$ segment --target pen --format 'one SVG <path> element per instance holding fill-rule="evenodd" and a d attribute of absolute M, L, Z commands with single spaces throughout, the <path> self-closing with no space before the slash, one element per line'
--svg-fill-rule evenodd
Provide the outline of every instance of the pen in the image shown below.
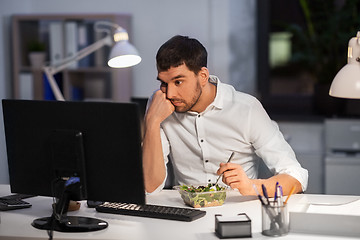
<path fill-rule="evenodd" d="M 280 193 L 280 198 L 281 206 L 285 205 L 284 204 L 283 197 L 283 190 L 281 185 L 279 185 Z"/>
<path fill-rule="evenodd" d="M 253 187 L 259 199 L 262 204 L 262 205 L 266 205 L 265 201 L 263 200 L 265 200 L 263 196 L 259 193 L 254 183 L 253 186 Z"/>
<path fill-rule="evenodd" d="M 266 188 L 264 184 L 262 184 L 262 186 L 263 194 L 267 201 L 267 205 L 271 204 L 270 203 Z"/>
<path fill-rule="evenodd" d="M 279 184 L 279 182 L 276 182 L 275 189 L 274 197 L 274 201 L 276 201 L 279 196 L 278 193 L 278 189 L 277 191 Z"/>
<path fill-rule="evenodd" d="M 284 203 L 285 204 L 286 204 L 290 197 L 294 192 L 295 190 L 295 186 L 293 186 L 287 198 Z"/>
<path fill-rule="evenodd" d="M 276 195 L 277 197 L 276 202 L 279 207 L 283 205 L 282 200 L 280 187 L 279 184 L 276 188 Z"/>

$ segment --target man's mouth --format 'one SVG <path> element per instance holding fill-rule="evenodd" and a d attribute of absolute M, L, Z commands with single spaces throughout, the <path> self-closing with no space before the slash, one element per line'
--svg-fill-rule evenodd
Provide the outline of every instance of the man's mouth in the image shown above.
<path fill-rule="evenodd" d="M 175 100 L 171 100 L 171 103 L 175 106 L 179 106 L 183 104 L 183 102 L 181 101 Z"/>

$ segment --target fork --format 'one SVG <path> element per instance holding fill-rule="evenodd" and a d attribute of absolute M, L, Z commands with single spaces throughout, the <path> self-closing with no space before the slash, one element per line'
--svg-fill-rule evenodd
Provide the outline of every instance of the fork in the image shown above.
<path fill-rule="evenodd" d="M 219 180 L 223 175 L 223 173 L 220 175 L 219 176 L 216 181 L 214 185 L 213 183 L 213 185 L 210 189 L 216 190 L 216 186 Z M 229 163 L 233 157 L 235 152 L 232 152 L 229 158 L 226 163 Z"/>

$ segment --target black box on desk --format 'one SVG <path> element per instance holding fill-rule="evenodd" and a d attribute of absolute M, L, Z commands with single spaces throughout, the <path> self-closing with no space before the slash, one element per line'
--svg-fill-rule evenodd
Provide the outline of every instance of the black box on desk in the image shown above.
<path fill-rule="evenodd" d="M 251 227 L 251 221 L 249 217 L 244 213 L 240 213 L 240 214 L 233 216 L 223 216 L 220 214 L 216 214 L 215 217 L 215 231 L 216 235 L 220 238 L 233 238 L 246 237 L 250 237 L 252 236 Z"/>

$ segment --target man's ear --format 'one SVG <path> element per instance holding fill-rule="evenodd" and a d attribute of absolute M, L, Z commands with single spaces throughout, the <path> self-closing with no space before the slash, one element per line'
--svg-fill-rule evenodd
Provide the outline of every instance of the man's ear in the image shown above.
<path fill-rule="evenodd" d="M 206 67 L 202 67 L 198 74 L 200 78 L 200 82 L 202 86 L 205 86 L 208 81 L 209 77 L 209 71 Z"/>

